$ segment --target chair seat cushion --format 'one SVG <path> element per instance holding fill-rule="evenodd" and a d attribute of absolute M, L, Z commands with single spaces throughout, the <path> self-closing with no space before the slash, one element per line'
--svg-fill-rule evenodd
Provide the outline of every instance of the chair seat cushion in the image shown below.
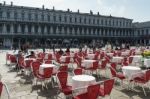
<path fill-rule="evenodd" d="M 72 87 L 71 86 L 67 86 L 64 88 L 62 88 L 62 92 L 66 95 L 68 95 L 72 94 Z"/>
<path fill-rule="evenodd" d="M 146 83 L 146 82 L 144 78 L 145 77 L 136 77 L 132 80 L 135 82 L 142 83 Z"/>
<path fill-rule="evenodd" d="M 99 96 L 105 96 L 104 92 L 104 88 L 105 87 L 101 86 L 99 92 Z"/>
<path fill-rule="evenodd" d="M 121 73 L 117 73 L 116 76 L 117 77 L 121 79 L 125 79 L 125 76 Z"/>
<path fill-rule="evenodd" d="M 83 94 L 78 95 L 72 98 L 75 99 L 88 99 L 88 94 L 87 93 L 83 93 Z"/>

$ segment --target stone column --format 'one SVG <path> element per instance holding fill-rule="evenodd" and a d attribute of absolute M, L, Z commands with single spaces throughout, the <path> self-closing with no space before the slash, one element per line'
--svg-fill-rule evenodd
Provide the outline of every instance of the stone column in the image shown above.
<path fill-rule="evenodd" d="M 20 23 L 17 28 L 17 32 L 20 33 L 21 33 L 21 28 Z"/>
<path fill-rule="evenodd" d="M 28 25 L 25 25 L 25 34 L 28 34 Z"/>
<path fill-rule="evenodd" d="M 53 34 L 53 27 L 51 25 L 50 30 L 50 34 Z"/>
<path fill-rule="evenodd" d="M 91 35 L 93 35 L 93 29 L 91 29 Z"/>
<path fill-rule="evenodd" d="M 6 33 L 7 32 L 6 25 L 7 24 L 3 24 L 3 33 Z"/>
<path fill-rule="evenodd" d="M 77 34 L 80 34 L 80 31 L 78 27 L 77 32 Z"/>
<path fill-rule="evenodd" d="M 89 35 L 89 29 L 87 27 L 86 32 L 86 34 Z"/>
<path fill-rule="evenodd" d="M 61 32 L 63 35 L 65 31 L 64 30 L 64 26 L 63 28 L 62 26 Z"/>
<path fill-rule="evenodd" d="M 99 29 L 99 34 L 101 37 L 101 31 L 103 30 Z"/>
<path fill-rule="evenodd" d="M 14 32 L 14 26 L 15 25 L 11 24 L 10 31 L 13 35 Z"/>
<path fill-rule="evenodd" d="M 57 25 L 56 30 L 56 34 L 59 34 L 59 30 Z"/>
<path fill-rule="evenodd" d="M 84 28 L 82 28 L 81 34 L 84 35 Z"/>
<path fill-rule="evenodd" d="M 75 30 L 76 29 L 72 28 L 72 34 L 75 35 Z"/>
<path fill-rule="evenodd" d="M 98 32 L 96 28 L 95 33 L 95 35 L 98 35 Z"/>
<path fill-rule="evenodd" d="M 39 24 L 38 29 L 38 34 L 41 34 L 41 26 Z"/>
<path fill-rule="evenodd" d="M 32 25 L 31 32 L 32 33 L 34 34 L 35 33 L 35 29 L 34 25 Z"/>
<path fill-rule="evenodd" d="M 47 26 L 45 26 L 44 29 L 44 34 L 48 34 L 47 31 Z"/>
<path fill-rule="evenodd" d="M 67 28 L 67 34 L 69 34 L 70 33 L 69 28 L 68 26 Z"/>

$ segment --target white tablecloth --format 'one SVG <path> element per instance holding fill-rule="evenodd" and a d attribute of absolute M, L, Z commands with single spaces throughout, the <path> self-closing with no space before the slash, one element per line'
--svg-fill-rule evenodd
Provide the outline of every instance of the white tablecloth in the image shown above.
<path fill-rule="evenodd" d="M 95 58 L 95 54 L 87 54 L 86 58 L 90 59 L 94 59 Z"/>
<path fill-rule="evenodd" d="M 65 62 L 67 57 L 71 57 L 69 56 L 61 56 L 60 59 L 61 62 Z"/>
<path fill-rule="evenodd" d="M 33 58 L 25 58 L 24 61 L 32 60 L 35 61 L 37 59 Z"/>
<path fill-rule="evenodd" d="M 44 68 L 47 68 L 52 67 L 53 69 L 53 73 L 56 73 L 58 71 L 58 67 L 56 65 L 52 64 L 42 64 L 41 66 L 40 64 L 39 72 L 40 74 L 44 74 L 43 73 Z"/>
<path fill-rule="evenodd" d="M 144 59 L 144 64 L 146 67 L 150 67 L 150 59 Z"/>
<path fill-rule="evenodd" d="M 131 56 L 129 57 L 133 57 L 133 61 L 131 62 L 134 64 L 138 63 L 141 64 L 141 62 L 142 56 L 140 55 L 134 55 L 136 56 Z"/>
<path fill-rule="evenodd" d="M 126 52 L 121 52 L 121 55 L 124 56 L 128 56 L 129 54 L 129 52 L 125 51 Z"/>
<path fill-rule="evenodd" d="M 113 57 L 112 62 L 121 63 L 123 59 L 123 57 Z"/>
<path fill-rule="evenodd" d="M 87 75 L 76 75 L 72 77 L 72 88 L 74 89 L 82 87 L 85 87 L 91 84 L 94 84 L 96 81 L 95 77 Z"/>
<path fill-rule="evenodd" d="M 123 66 L 122 69 L 124 75 L 129 79 L 131 79 L 135 77 L 136 76 L 138 76 L 135 74 L 140 73 L 142 72 L 141 68 L 134 66 Z"/>
<path fill-rule="evenodd" d="M 81 64 L 82 67 L 88 68 L 93 67 L 93 63 L 97 60 L 83 60 Z"/>
<path fill-rule="evenodd" d="M 113 54 L 115 53 L 106 53 L 108 56 L 113 57 Z"/>

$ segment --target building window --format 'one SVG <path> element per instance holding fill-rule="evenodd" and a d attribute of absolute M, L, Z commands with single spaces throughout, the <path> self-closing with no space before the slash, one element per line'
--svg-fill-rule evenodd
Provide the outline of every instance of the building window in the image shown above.
<path fill-rule="evenodd" d="M 67 17 L 65 15 L 64 20 L 66 23 L 67 21 Z"/>
<path fill-rule="evenodd" d="M 80 16 L 79 22 L 81 23 L 81 18 Z"/>
<path fill-rule="evenodd" d="M 89 25 L 91 23 L 91 19 L 89 19 Z"/>
<path fill-rule="evenodd" d="M 77 22 L 77 18 L 75 16 L 75 24 Z"/>
<path fill-rule="evenodd" d="M 101 24 L 103 25 L 103 20 L 101 20 Z"/>
<path fill-rule="evenodd" d="M 72 17 L 70 17 L 70 23 L 72 23 Z"/>
<path fill-rule="evenodd" d="M 55 23 L 56 20 L 56 16 L 54 14 L 53 19 Z"/>
<path fill-rule="evenodd" d="M 42 13 L 41 18 L 42 16 L 42 21 L 44 21 L 44 15 Z"/>
<path fill-rule="evenodd" d="M 60 23 L 62 20 L 60 15 L 59 18 Z"/>
<path fill-rule="evenodd" d="M 107 25 L 107 20 L 105 20 L 105 25 Z"/>
<path fill-rule="evenodd" d="M 23 11 L 22 16 L 22 18 L 23 20 L 25 15 Z M 16 18 L 18 17 L 16 16 L 15 16 Z"/>
<path fill-rule="evenodd" d="M 95 24 L 95 19 L 93 19 L 93 24 Z"/>
<path fill-rule="evenodd" d="M 38 18 L 38 14 L 35 14 L 35 19 L 37 22 Z"/>
<path fill-rule="evenodd" d="M 28 19 L 31 20 L 31 13 L 28 14 Z"/>
<path fill-rule="evenodd" d="M 2 18 L 2 11 L 0 11 L 0 18 Z"/>
<path fill-rule="evenodd" d="M 10 12 L 7 12 L 7 18 L 10 18 Z"/>
<path fill-rule="evenodd" d="M 97 24 L 99 24 L 99 19 L 97 19 Z"/>
<path fill-rule="evenodd" d="M 86 18 L 84 18 L 84 24 L 86 24 Z"/>
<path fill-rule="evenodd" d="M 10 33 L 10 25 L 7 25 L 7 33 Z"/>
<path fill-rule="evenodd" d="M 50 16 L 48 14 L 48 21 L 50 21 Z"/>

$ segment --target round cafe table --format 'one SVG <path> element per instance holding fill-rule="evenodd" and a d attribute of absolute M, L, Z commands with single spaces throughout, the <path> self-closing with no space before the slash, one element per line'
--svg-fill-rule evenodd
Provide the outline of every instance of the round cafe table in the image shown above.
<path fill-rule="evenodd" d="M 88 75 L 76 75 L 72 77 L 72 88 L 74 89 L 82 87 L 86 87 L 91 84 L 95 83 L 96 81 L 95 77 Z"/>
<path fill-rule="evenodd" d="M 139 76 L 135 74 L 140 74 L 142 72 L 141 68 L 134 66 L 123 66 L 122 69 L 123 73 L 129 80 L 133 78 L 135 77 L 133 76 Z"/>
<path fill-rule="evenodd" d="M 88 68 L 93 67 L 93 63 L 97 60 L 83 60 L 81 64 L 82 67 Z"/>
<path fill-rule="evenodd" d="M 53 73 L 56 73 L 58 71 L 58 67 L 56 65 L 52 64 L 43 64 L 41 65 L 40 65 L 39 69 L 39 73 L 42 74 L 43 74 L 44 67 L 45 68 L 47 68 L 52 67 L 53 69 Z"/>

